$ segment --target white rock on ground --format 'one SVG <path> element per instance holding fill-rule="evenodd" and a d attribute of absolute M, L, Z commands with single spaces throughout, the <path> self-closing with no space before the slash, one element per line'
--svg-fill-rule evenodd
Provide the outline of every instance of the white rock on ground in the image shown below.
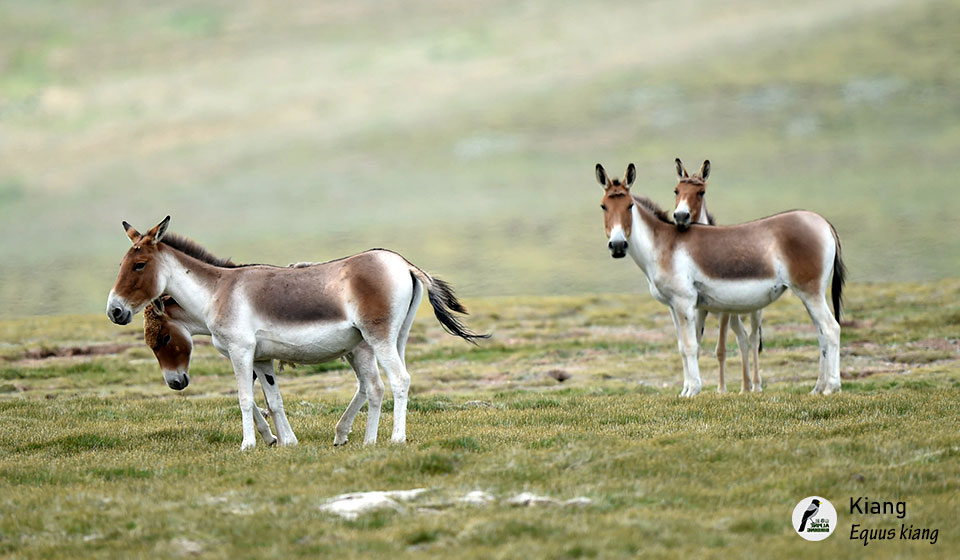
<path fill-rule="evenodd" d="M 524 492 L 513 497 L 507 500 L 507 503 L 514 506 L 523 507 L 550 505 L 579 506 L 591 505 L 592 499 L 585 497 L 578 497 L 563 501 L 545 496 L 541 496 L 528 492 Z"/>
<path fill-rule="evenodd" d="M 333 498 L 319 508 L 320 510 L 337 515 L 346 519 L 352 520 L 367 512 L 383 509 L 391 509 L 398 511 L 403 509 L 399 502 L 409 501 L 427 490 L 423 488 L 410 490 L 362 492 L 343 494 Z"/>
<path fill-rule="evenodd" d="M 458 500 L 461 503 L 469 505 L 487 505 L 495 501 L 495 497 L 490 493 L 482 491 L 472 491 L 467 494 Z"/>
<path fill-rule="evenodd" d="M 584 506 L 592 504 L 593 500 L 589 498 L 585 497 L 576 497 L 563 502 L 563 505 L 570 506 Z"/>
<path fill-rule="evenodd" d="M 551 497 L 541 496 L 528 492 L 523 492 L 507 500 L 507 503 L 514 506 L 526 506 L 555 505 L 560 503 Z"/>

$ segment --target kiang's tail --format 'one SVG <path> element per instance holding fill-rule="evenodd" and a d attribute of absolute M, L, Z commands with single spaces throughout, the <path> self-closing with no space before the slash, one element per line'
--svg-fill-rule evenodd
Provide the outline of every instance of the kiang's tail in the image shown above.
<path fill-rule="evenodd" d="M 838 234 L 831 224 L 831 228 L 835 240 L 836 248 L 833 266 L 832 287 L 832 299 L 835 317 L 838 323 L 840 323 L 843 300 L 843 289 L 846 279 L 847 270 L 842 259 L 841 246 Z"/>
<path fill-rule="evenodd" d="M 454 313 L 468 314 L 467 310 L 456 297 L 452 288 L 447 282 L 431 276 L 414 265 L 410 265 L 411 275 L 425 285 L 429 301 L 434 311 L 435 316 L 446 332 L 459 337 L 475 345 L 477 340 L 490 338 L 491 334 L 476 334 L 466 327 Z"/>

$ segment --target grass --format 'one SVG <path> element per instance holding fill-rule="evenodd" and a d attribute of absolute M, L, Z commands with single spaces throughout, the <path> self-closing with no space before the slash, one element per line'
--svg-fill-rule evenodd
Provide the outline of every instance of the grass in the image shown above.
<path fill-rule="evenodd" d="M 500 557 L 778 557 L 811 554 L 814 547 L 793 534 L 789 521 L 794 504 L 811 493 L 826 496 L 839 509 L 839 528 L 816 552 L 838 558 L 860 557 L 864 546 L 848 536 L 851 523 L 884 528 L 900 527 L 898 518 L 850 515 L 850 497 L 907 501 L 906 523 L 940 529 L 938 544 L 894 541 L 868 545 L 879 556 L 940 557 L 960 544 L 952 528 L 960 487 L 960 441 L 954 428 L 960 420 L 960 280 L 925 284 L 850 284 L 842 353 L 843 394 L 811 397 L 817 354 L 812 328 L 797 299 L 787 295 L 765 312 L 764 393 L 737 396 L 735 374 L 728 395 L 715 394 L 716 365 L 708 351 L 701 358 L 706 391 L 694 400 L 679 400 L 680 366 L 666 311 L 647 296 L 606 295 L 471 300 L 471 326 L 495 332 L 495 339 L 475 349 L 445 335 L 425 310 L 415 326 L 407 357 L 413 378 L 406 446 L 388 444 L 393 401 L 386 401 L 378 446 L 357 445 L 365 417 L 361 412 L 349 446 L 332 448 L 333 426 L 349 400 L 355 383 L 350 370 L 291 369 L 280 376 L 288 414 L 301 443 L 297 448 L 240 450 L 239 418 L 228 363 L 205 344 L 197 346 L 192 386 L 179 394 L 165 388 L 154 360 L 136 339 L 136 327 L 116 327 L 101 317 L 71 317 L 73 338 L 63 317 L 0 321 L 5 376 L 0 388 L 0 552 L 19 557 L 103 557 L 152 555 L 346 557 L 378 555 L 481 558 Z M 400 512 L 380 511 L 347 522 L 318 510 L 327 499 L 346 491 L 428 488 Z M 590 505 L 517 508 L 505 500 L 525 490 L 559 499 L 590 497 Z M 42 345 L 51 351 L 117 343 L 118 354 L 24 358 Z M 460 506 L 455 500 L 474 489 L 491 493 L 499 499 L 490 506 Z M 556 368 L 572 375 L 563 385 L 548 376 Z M 705 347 L 715 342 L 715 320 L 709 320 Z M 731 344 L 727 368 L 734 373 L 740 368 Z"/>

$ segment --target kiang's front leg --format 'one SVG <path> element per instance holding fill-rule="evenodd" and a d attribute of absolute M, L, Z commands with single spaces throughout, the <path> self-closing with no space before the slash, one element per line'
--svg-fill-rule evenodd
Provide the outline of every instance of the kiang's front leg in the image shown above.
<path fill-rule="evenodd" d="M 696 331 L 697 335 L 698 349 L 702 343 L 702 339 L 704 334 L 705 327 L 705 323 L 708 313 L 708 311 L 700 309 L 696 309 Z"/>
<path fill-rule="evenodd" d="M 278 381 L 275 374 L 272 359 L 254 363 L 254 369 L 259 379 L 269 411 L 274 420 L 279 438 L 279 446 L 296 445 L 298 441 L 285 415 L 282 398 L 280 394 Z"/>
<path fill-rule="evenodd" d="M 729 323 L 736 337 L 739 351 L 741 356 L 742 378 L 741 393 L 745 393 L 751 390 L 749 374 L 749 358 L 750 354 L 749 347 L 749 339 L 741 320 L 739 314 L 732 314 Z"/>
<path fill-rule="evenodd" d="M 682 357 L 684 373 L 684 387 L 680 395 L 682 397 L 693 397 L 700 393 L 702 382 L 699 374 L 698 359 L 698 341 L 696 329 L 696 310 L 693 301 L 678 301 L 671 306 L 671 310 L 677 332 L 679 349 Z"/>
<path fill-rule="evenodd" d="M 265 417 L 268 412 L 266 411 L 261 411 L 261 409 L 255 405 L 252 410 L 254 422 L 257 430 L 260 434 L 265 444 L 269 446 L 275 446 L 278 440 L 276 436 L 273 435 L 271 428 Z M 253 375 L 256 379 L 256 374 Z"/>
<path fill-rule="evenodd" d="M 762 386 L 759 371 L 759 353 L 761 333 L 762 310 L 757 310 L 751 313 L 750 351 L 753 359 L 753 389 L 756 393 L 762 391 Z"/>
<path fill-rule="evenodd" d="M 228 354 L 234 369 L 238 392 L 238 398 L 241 414 L 242 431 L 243 437 L 241 445 L 241 450 L 252 448 L 256 445 L 253 411 L 255 405 L 253 397 L 253 348 L 249 346 L 233 345 L 228 348 Z"/>
<path fill-rule="evenodd" d="M 726 393 L 725 382 L 726 340 L 728 327 L 730 320 L 730 314 L 726 313 L 720 313 L 719 318 L 719 323 L 718 340 L 715 352 L 719 365 L 718 384 L 718 393 Z"/>

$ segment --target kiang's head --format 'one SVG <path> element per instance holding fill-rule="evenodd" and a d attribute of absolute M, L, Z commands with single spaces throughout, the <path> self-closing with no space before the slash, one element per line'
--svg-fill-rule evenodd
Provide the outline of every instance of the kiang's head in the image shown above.
<path fill-rule="evenodd" d="M 704 160 L 699 172 L 693 175 L 688 174 L 681 160 L 676 158 L 676 169 L 678 177 L 678 182 L 674 192 L 676 196 L 675 210 L 673 216 L 679 230 L 684 231 L 693 223 L 700 222 L 701 215 L 705 211 L 704 198 L 707 186 L 707 181 L 710 171 L 710 160 Z"/>
<path fill-rule="evenodd" d="M 189 368 L 193 345 L 192 338 L 189 331 L 181 322 L 185 312 L 170 296 L 162 296 L 144 309 L 144 340 L 153 352 L 163 373 L 164 380 L 171 389 L 182 390 L 189 385 Z"/>
<path fill-rule="evenodd" d="M 152 301 L 160 297 L 165 288 L 165 276 L 158 246 L 166 232 L 171 217 L 167 216 L 164 220 L 144 234 L 140 233 L 124 220 L 122 224 L 126 234 L 133 244 L 122 259 L 117 279 L 108 297 L 106 312 L 112 322 L 123 325 L 130 323 L 134 314 L 142 310 Z"/>
<path fill-rule="evenodd" d="M 605 232 L 608 238 L 608 247 L 613 258 L 621 258 L 625 256 L 629 246 L 628 242 L 633 224 L 633 214 L 634 199 L 629 191 L 636 178 L 636 169 L 633 163 L 628 164 L 623 180 L 609 177 L 599 162 L 596 166 L 596 178 L 605 191 L 601 204 L 604 215 L 604 222 Z"/>

